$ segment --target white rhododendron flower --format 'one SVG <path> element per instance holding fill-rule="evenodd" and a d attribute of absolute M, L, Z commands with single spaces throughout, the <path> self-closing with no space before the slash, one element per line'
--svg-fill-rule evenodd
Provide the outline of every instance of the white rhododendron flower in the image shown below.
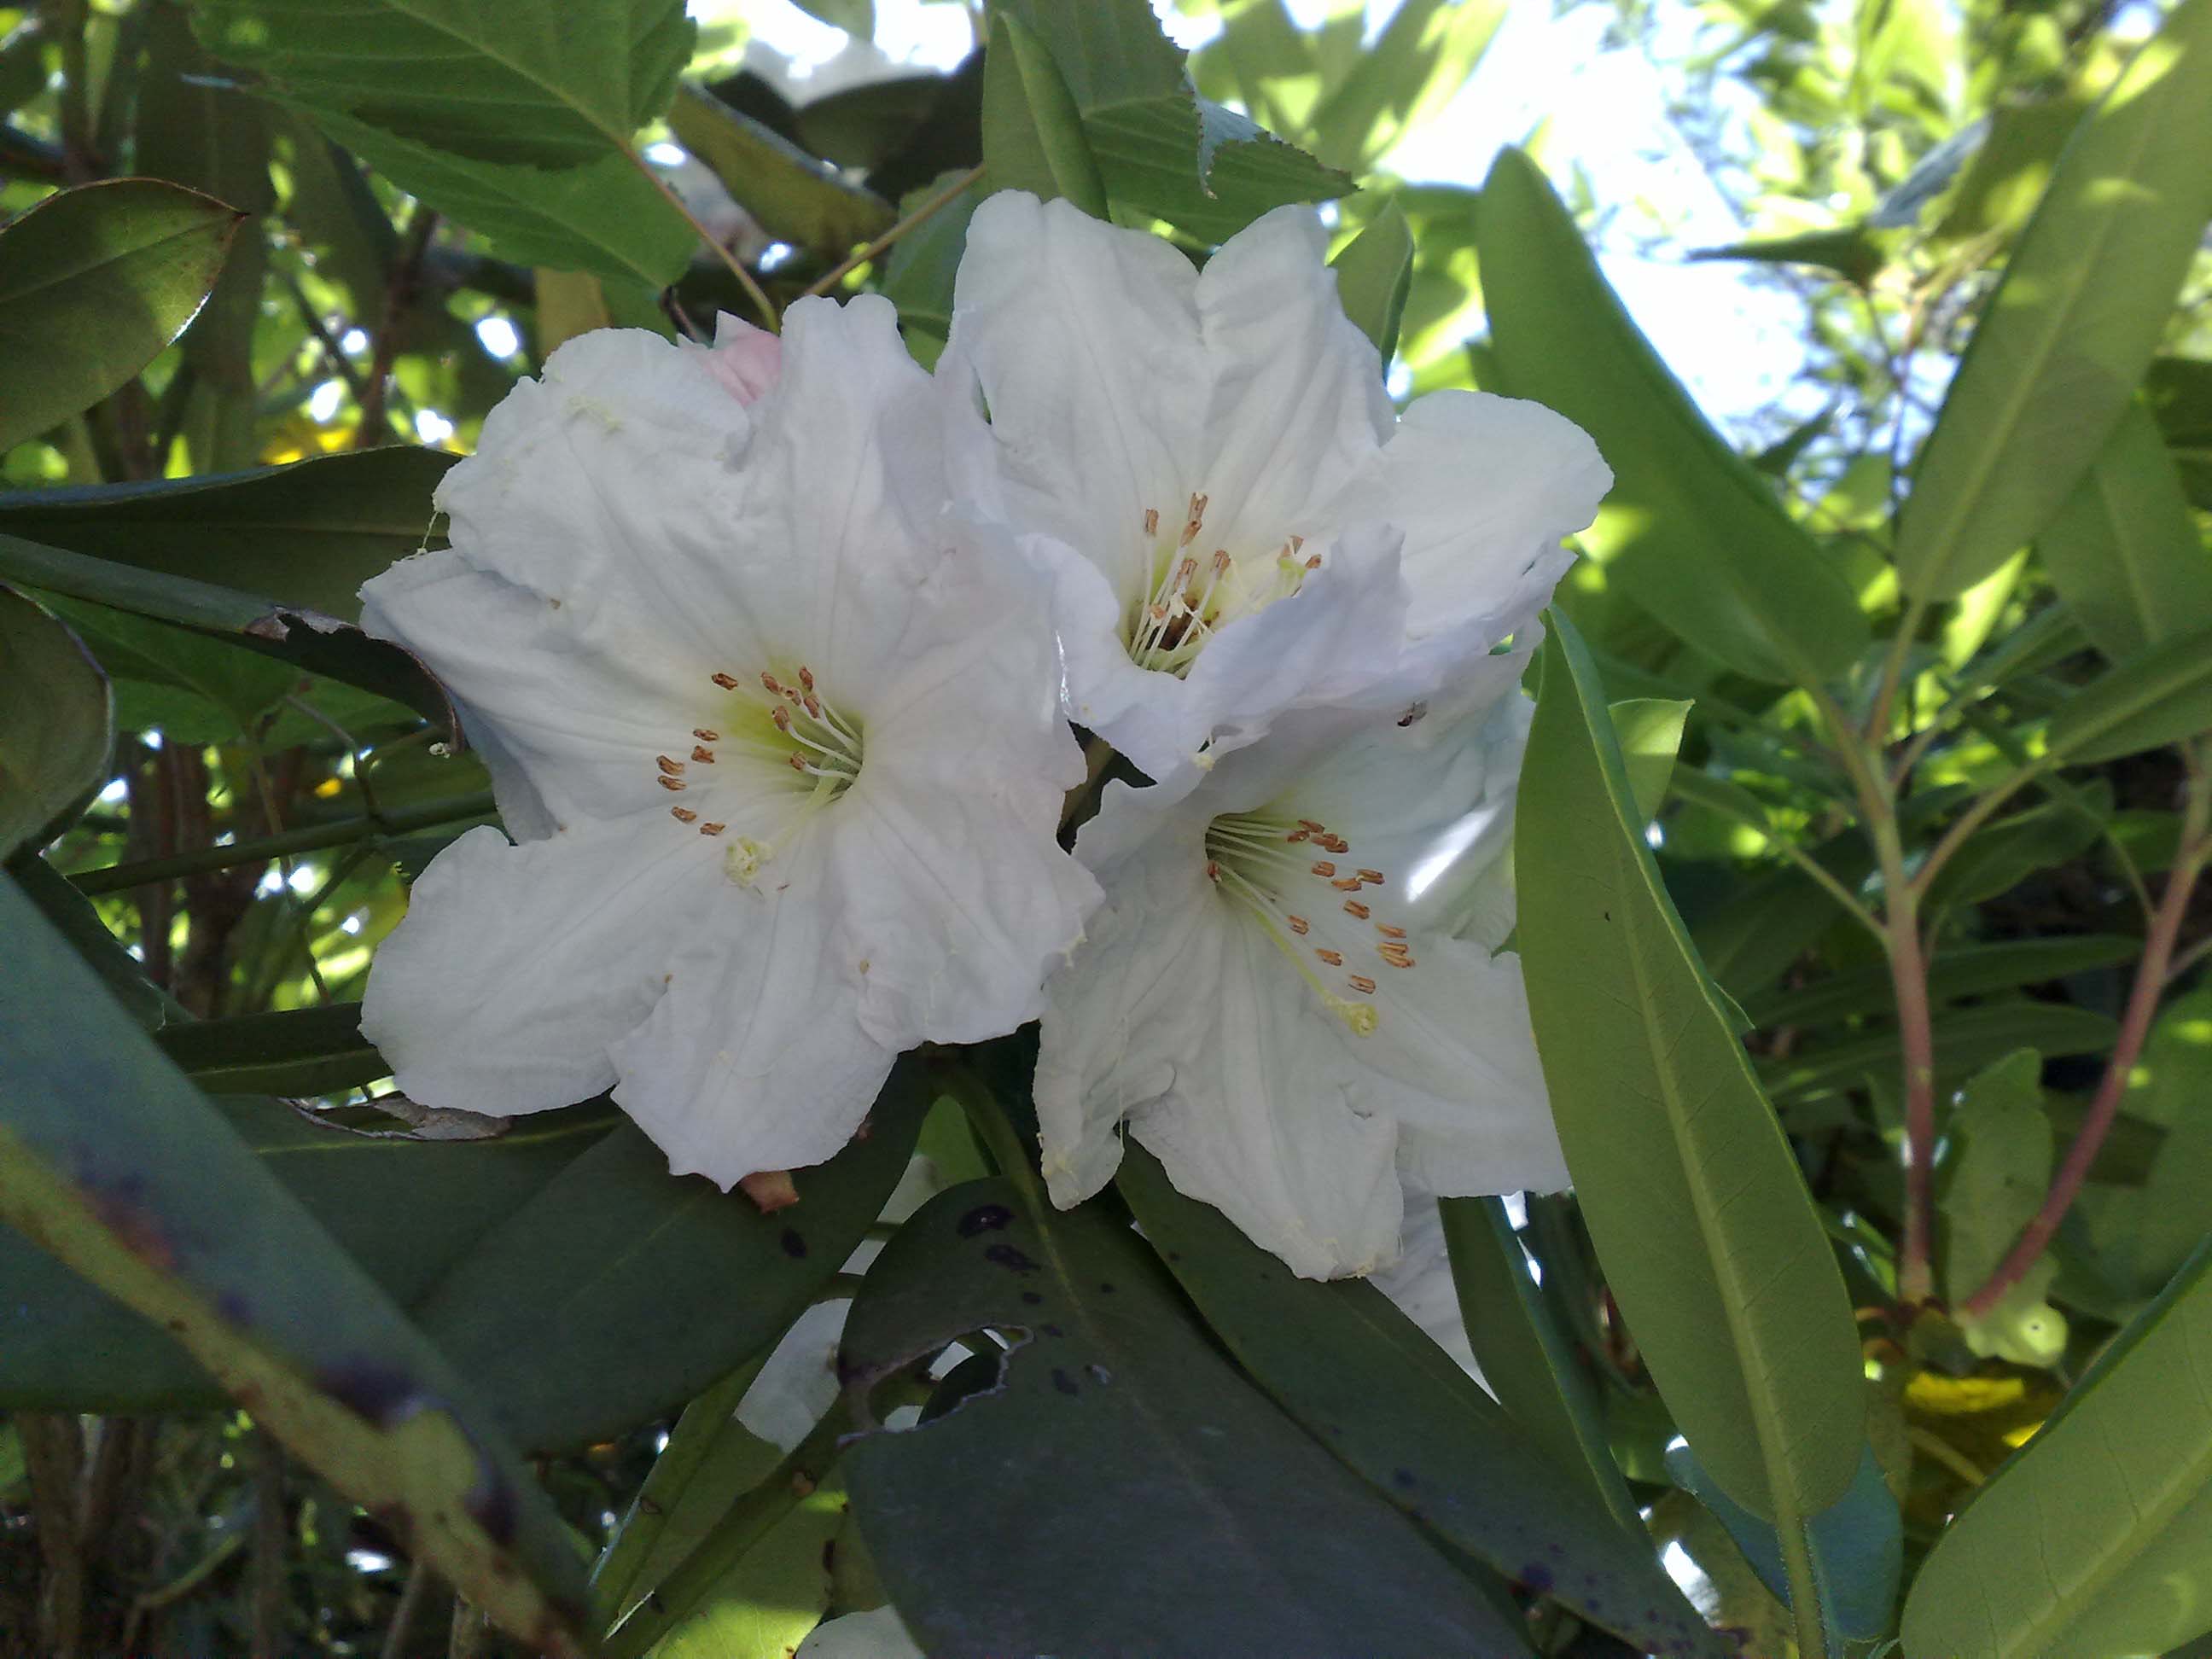
<path fill-rule="evenodd" d="M 1479 1384 L 1489 1389 L 1474 1356 L 1452 1273 L 1440 1206 L 1435 1196 L 1417 1194 L 1407 1199 L 1402 1228 L 1402 1255 L 1395 1263 L 1374 1275 L 1373 1284 Z"/>
<path fill-rule="evenodd" d="M 781 348 L 737 325 L 710 351 L 639 331 L 596 331 L 565 345 L 487 418 L 477 453 L 447 473 L 438 492 L 453 545 L 404 561 L 365 586 L 366 625 L 419 653 L 452 690 L 489 765 L 514 845 L 492 828 L 471 830 L 432 861 L 369 978 L 362 1022 L 410 1097 L 501 1115 L 565 1105 L 606 1089 L 684 1171 L 729 1184 L 755 1171 L 820 1163 L 847 1143 L 899 1052 L 927 1039 L 965 1043 L 1003 1034 L 1040 1012 L 1042 976 L 1075 943 L 1095 885 L 1054 841 L 1063 793 L 1084 771 L 1059 709 L 1050 631 L 1027 612 L 1019 563 L 947 517 L 929 380 L 907 356 L 887 301 L 792 307 Z"/>
<path fill-rule="evenodd" d="M 1258 737 L 1279 710 L 1303 704 L 1419 697 L 1441 672 L 1526 629 L 1569 562 L 1560 539 L 1588 526 L 1611 477 L 1584 433 L 1541 405 L 1459 391 L 1436 392 L 1395 415 L 1374 346 L 1344 315 L 1317 218 L 1303 206 L 1272 211 L 1222 246 L 1200 270 L 1164 240 L 1090 218 L 1066 202 L 1002 191 L 975 212 L 959 271 L 951 337 L 937 371 L 949 405 L 948 455 L 965 509 L 1008 525 L 1048 582 L 1065 660 L 1069 713 L 1166 787 L 1188 788 L 1207 762 Z"/>
<path fill-rule="evenodd" d="M 926 1659 L 922 1650 L 892 1607 L 887 1605 L 873 1610 L 845 1614 L 823 1621 L 799 1645 L 793 1659 Z"/>
<path fill-rule="evenodd" d="M 1178 1189 L 1216 1206 L 1305 1277 L 1369 1273 L 1398 1259 L 1406 1191 L 1455 1195 L 1563 1188 L 1567 1179 L 1536 1057 L 1516 957 L 1492 951 L 1512 921 L 1498 880 L 1528 722 L 1526 700 L 1511 689 L 1447 709 L 1387 717 L 1313 709 L 1283 717 L 1267 740 L 1229 755 L 1187 796 L 1112 783 L 1076 847 L 1106 891 L 1086 945 L 1050 982 L 1036 1085 L 1046 1174 L 1055 1202 L 1069 1206 L 1098 1189 L 1119 1164 L 1121 1122 L 1159 1158 Z"/>

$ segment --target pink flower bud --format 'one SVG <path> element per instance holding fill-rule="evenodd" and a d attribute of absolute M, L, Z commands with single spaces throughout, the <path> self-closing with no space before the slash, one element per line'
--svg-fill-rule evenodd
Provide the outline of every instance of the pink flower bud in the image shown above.
<path fill-rule="evenodd" d="M 715 342 L 706 356 L 709 371 L 742 404 L 750 406 L 773 388 L 780 372 L 782 344 L 777 336 L 726 314 L 718 316 Z"/>

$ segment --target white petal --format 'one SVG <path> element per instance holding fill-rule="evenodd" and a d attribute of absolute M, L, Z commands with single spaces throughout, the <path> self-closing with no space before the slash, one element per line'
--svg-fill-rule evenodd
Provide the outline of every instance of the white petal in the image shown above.
<path fill-rule="evenodd" d="M 1488 1389 L 1474 1353 L 1458 1298 L 1437 1200 L 1420 1195 L 1407 1200 L 1402 1232 L 1403 1253 L 1399 1261 L 1373 1276 L 1374 1285 L 1479 1383 Z"/>
<path fill-rule="evenodd" d="M 1070 1206 L 1105 1183 L 1120 1159 L 1113 1127 L 1121 1119 L 1161 1160 L 1177 1189 L 1213 1205 L 1304 1277 L 1369 1273 L 1396 1255 L 1401 1203 L 1392 1123 L 1355 1109 L 1342 1026 L 1314 1002 L 1282 956 L 1254 930 L 1237 925 L 1203 877 L 1201 860 L 1164 845 L 1164 836 L 1115 874 L 1109 906 L 1094 917 L 1092 939 L 1049 987 L 1036 1085 L 1046 1172 L 1056 1204 Z"/>
<path fill-rule="evenodd" d="M 1538 404 L 1467 392 L 1446 390 L 1413 403 L 1365 474 L 1338 506 L 1345 522 L 1385 519 L 1403 530 L 1405 575 L 1415 596 L 1415 633 L 1431 634 L 1471 617 L 1492 617 L 1505 628 L 1540 609 L 1568 562 L 1559 555 L 1560 541 L 1588 526 L 1613 479 L 1593 441 L 1571 422 Z"/>
<path fill-rule="evenodd" d="M 1293 532 L 1312 538 L 1328 519 L 1328 505 L 1375 460 L 1395 420 L 1375 347 L 1345 315 L 1333 271 L 1325 264 L 1327 236 L 1311 207 L 1296 204 L 1273 210 L 1229 240 L 1208 261 L 1198 280 L 1197 299 L 1210 385 L 1204 431 L 1207 447 L 1203 474 L 1191 487 L 1209 492 L 1208 531 L 1219 543 L 1273 547 Z M 1372 515 L 1376 523 L 1396 520 L 1385 512 Z"/>
<path fill-rule="evenodd" d="M 890 1605 L 872 1610 L 841 1615 L 818 1625 L 797 1650 L 793 1659 L 926 1659 L 923 1652 Z"/>
<path fill-rule="evenodd" d="M 692 930 L 714 926 L 725 882 L 710 855 L 684 836 L 643 842 L 617 830 L 571 832 L 514 848 L 495 829 L 478 827 L 441 851 L 415 884 L 407 916 L 378 951 L 363 998 L 362 1030 L 392 1066 L 399 1089 L 428 1104 L 504 1115 L 562 1107 L 600 1093 L 616 1080 L 607 1047 L 647 1018 L 662 989 L 662 977 Z"/>
<path fill-rule="evenodd" d="M 809 836 L 772 863 L 740 915 L 710 933 L 698 933 L 673 962 L 665 989 L 645 1023 L 614 1045 L 615 1100 L 669 1156 L 672 1173 L 702 1173 L 726 1188 L 758 1170 L 799 1168 L 827 1161 L 848 1142 L 880 1089 L 897 1051 L 870 1038 L 860 1024 L 861 959 L 844 933 L 825 881 L 828 857 L 822 836 Z M 782 890 L 763 890 L 770 879 L 787 884 Z"/>
<path fill-rule="evenodd" d="M 1115 229 L 1060 201 L 1042 204 L 1025 192 L 1003 191 L 988 198 L 972 218 L 957 278 L 952 332 L 936 373 L 944 391 L 954 492 L 1023 531 L 1052 536 L 1100 567 L 1118 592 L 1122 562 L 1139 560 L 1142 514 L 1148 507 L 1173 523 L 1199 484 L 1188 474 L 1200 454 L 1210 397 L 1196 303 L 1197 275 L 1185 258 L 1159 237 Z"/>
<path fill-rule="evenodd" d="M 736 1419 L 745 1429 L 787 1453 L 801 1442 L 834 1403 L 840 1389 L 836 1372 L 836 1352 L 851 1304 L 848 1298 L 815 1303 L 800 1314 L 770 1352 L 736 1408 Z"/>
<path fill-rule="evenodd" d="M 1097 884 L 1054 841 L 1052 817 L 1036 813 L 1037 793 L 1024 782 L 980 778 L 965 786 L 878 788 L 865 767 L 861 781 L 836 810 L 837 820 L 828 837 L 848 948 L 868 966 L 860 976 L 859 1023 L 874 1041 L 896 1052 L 923 1041 L 973 1043 L 1006 1034 L 1043 1012 L 1042 982 L 1082 938 L 1084 918 L 1099 897 Z M 1056 814 L 1063 785 L 1045 791 L 1048 814 Z"/>
<path fill-rule="evenodd" d="M 1379 1000 L 1381 1024 L 1357 1049 L 1366 1070 L 1357 1092 L 1364 1108 L 1391 1115 L 1400 1126 L 1400 1160 L 1409 1186 L 1446 1196 L 1487 1195 L 1518 1190 L 1558 1191 L 1569 1182 L 1534 1042 L 1518 957 L 1510 952 L 1495 956 L 1472 942 L 1417 935 L 1418 968 L 1390 975 L 1389 995 Z"/>

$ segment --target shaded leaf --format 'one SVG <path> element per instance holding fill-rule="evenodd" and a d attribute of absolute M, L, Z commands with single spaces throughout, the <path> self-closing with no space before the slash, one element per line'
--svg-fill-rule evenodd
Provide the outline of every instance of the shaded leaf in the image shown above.
<path fill-rule="evenodd" d="M 982 93 L 983 159 L 993 188 L 1027 191 L 1044 201 L 1063 197 L 1088 214 L 1103 219 L 1108 213 L 1106 191 L 1066 82 L 1038 37 L 1020 19 L 1001 11 L 992 15 Z"/>
<path fill-rule="evenodd" d="M 1375 345 L 1382 363 L 1388 366 L 1396 350 L 1400 325 L 1413 279 L 1414 245 L 1411 229 L 1399 204 L 1393 198 L 1330 263 L 1336 275 L 1338 294 L 1346 315 Z"/>
<path fill-rule="evenodd" d="M 570 1620 L 581 1601 L 581 1575 L 551 1506 L 450 1365 L 254 1158 L 206 1100 L 168 1066 L 12 885 L 0 885 L 0 918 L 10 945 L 0 957 L 0 999 L 12 1012 L 0 1068 L 0 1207 L 8 1223 L 176 1337 L 239 1402 L 347 1496 L 407 1529 L 414 1550 L 500 1622 L 550 1653 L 580 1653 Z"/>
<path fill-rule="evenodd" d="M 835 259 L 889 228 L 895 218 L 891 206 L 869 190 L 848 183 L 832 168 L 703 89 L 687 85 L 680 88 L 668 117 L 678 141 L 716 174 L 737 202 L 771 235 Z"/>
<path fill-rule="evenodd" d="M 112 738 L 112 701 L 107 679 L 76 637 L 63 623 L 18 592 L 0 586 L 0 860 L 25 846 L 41 845 L 106 778 Z"/>
<path fill-rule="evenodd" d="M 2192 737 L 2212 727 L 2212 623 L 2205 623 L 2130 656 L 2067 698 L 2052 719 L 2046 732 L 2046 753 L 2057 764 L 2094 763 Z"/>
<path fill-rule="evenodd" d="M 0 404 L 0 452 L 100 401 L 130 380 L 190 322 L 215 283 L 242 216 L 226 204 L 193 191 L 150 179 L 128 179 L 78 187 L 50 197 L 0 230 L 0 364 L 5 364 L 7 396 Z"/>
<path fill-rule="evenodd" d="M 2008 1254 L 2043 1200 L 2051 1179 L 2054 1133 L 2042 1104 L 2042 1058 L 2034 1049 L 2023 1048 L 1986 1066 L 1966 1084 L 1950 1118 L 1951 1133 L 1960 1141 L 1942 1204 L 1947 1227 L 1944 1282 L 1953 1309 L 1961 1309 Z M 1973 1351 L 2032 1366 L 2049 1367 L 2065 1352 L 2066 1320 L 2044 1300 L 2057 1265 L 2046 1257 L 2039 1261 L 1982 1319 L 1972 1322 L 1956 1315 Z"/>
<path fill-rule="evenodd" d="M 1395 1510 L 1299 1431 L 1215 1352 L 1142 1243 L 1091 1206 L 1069 1212 L 1031 1212 L 1020 1188 L 994 1179 L 942 1193 L 903 1225 L 869 1270 L 847 1326 L 842 1366 L 856 1394 L 954 1339 L 991 1327 L 1010 1334 L 1010 1353 L 977 1336 L 1001 1371 L 996 1384 L 918 1429 L 870 1433 L 848 1446 L 842 1462 L 855 1510 L 882 1581 L 921 1645 L 944 1659 L 1020 1652 L 1099 1656 L 1138 1652 L 1525 1652 L 1506 1619 Z"/>

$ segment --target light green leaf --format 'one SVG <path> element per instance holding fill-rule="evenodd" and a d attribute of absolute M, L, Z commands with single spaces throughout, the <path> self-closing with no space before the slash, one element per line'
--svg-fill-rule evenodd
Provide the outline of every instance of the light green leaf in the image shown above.
<path fill-rule="evenodd" d="M 1084 132 L 1082 119 L 1064 78 L 1038 37 L 1018 17 L 1001 11 L 993 14 L 982 87 L 981 120 L 984 164 L 994 188 L 1028 191 L 1044 201 L 1063 197 L 1091 216 L 1103 219 L 1108 212 L 1106 189 Z"/>
<path fill-rule="evenodd" d="M 1383 364 L 1389 365 L 1396 349 L 1400 325 L 1412 283 L 1414 251 L 1413 234 L 1401 209 L 1394 198 L 1330 263 L 1337 279 L 1338 294 L 1346 315 L 1373 343 Z"/>
<path fill-rule="evenodd" d="M 2212 984 L 2204 984 L 2169 1003 L 2159 1015 L 2132 1081 L 2126 1109 L 2166 1122 L 2166 1135 L 2150 1167 L 2136 1212 L 2139 1218 L 2131 1243 L 2136 1282 L 2147 1291 L 2158 1290 L 2212 1230 Z M 2139 1103 L 2139 1092 L 2150 1094 L 2157 1103 Z"/>
<path fill-rule="evenodd" d="M 1503 391 L 1548 404 L 1589 431 L 1615 475 L 1614 486 L 1583 542 L 1626 592 L 1674 632 L 1741 673 L 1765 681 L 1808 681 L 1844 669 L 1857 658 L 1866 641 L 1866 623 L 1850 584 L 1806 532 L 1784 513 L 1771 486 L 1713 430 L 1620 306 L 1565 209 L 1533 163 L 1510 148 L 1501 152 L 1484 186 L 1476 230 L 1484 295 Z"/>
<path fill-rule="evenodd" d="M 1903 1616 L 1905 1651 L 1913 1656 L 1973 1655 L 1975 1659 L 2111 1659 L 2111 1656 L 2162 1654 L 2212 1629 L 2212 1245 L 2208 1245 L 2112 1345 L 2035 1437 L 2005 1464 L 1943 1533 L 1911 1587 Z"/>
<path fill-rule="evenodd" d="M 2172 636 L 2196 621 L 2212 616 L 2212 556 L 2201 538 L 2172 459 L 2147 406 L 2137 400 L 2123 413 L 2103 450 L 2038 538 L 2037 547 L 2054 584 L 2098 648 L 2115 661 Z"/>
<path fill-rule="evenodd" d="M 66 190 L 43 201 L 0 231 L 0 452 L 100 402 L 134 377 L 190 322 L 215 283 L 243 215 L 208 196 L 153 179 L 128 179 Z"/>
<path fill-rule="evenodd" d="M 1349 72 L 1319 104 L 1305 124 L 1304 136 L 1321 159 L 1355 174 L 1364 173 L 1403 135 L 1433 115 L 1462 90 L 1476 70 L 1510 11 L 1506 0 L 1409 0 L 1397 8 L 1376 39 L 1355 57 Z"/>
<path fill-rule="evenodd" d="M 2043 531 L 2103 447 L 2164 334 L 2167 318 L 2212 209 L 2212 0 L 2181 0 L 2091 116 L 2075 132 L 1979 322 L 1918 461 L 1894 552 L 1903 587 L 1921 599 L 1948 599 L 1972 586 Z"/>
<path fill-rule="evenodd" d="M 402 188 L 489 239 L 496 252 L 514 263 L 582 270 L 603 277 L 665 288 L 683 274 L 698 246 L 695 233 L 663 193 L 628 160 L 611 155 L 553 173 L 522 163 L 499 163 L 467 158 L 329 110 L 307 110 L 324 132 Z"/>
<path fill-rule="evenodd" d="M 2204 623 L 2130 656 L 2064 701 L 2045 732 L 2046 753 L 2054 763 L 2064 764 L 2093 763 L 2179 741 L 2212 728 L 2212 623 Z"/>
<path fill-rule="evenodd" d="M 552 1507 L 451 1365 L 255 1158 L 220 1113 L 170 1066 L 15 887 L 0 881 L 0 1002 L 11 1011 L 0 1050 L 0 1218 L 179 1340 L 258 1419 L 348 1497 L 406 1528 L 412 1547 L 469 1598 L 532 1644 L 558 1655 L 581 1652 L 562 1608 L 580 1603 L 581 1573 Z"/>
<path fill-rule="evenodd" d="M 107 679 L 82 645 L 64 623 L 22 595 L 0 586 L 0 860 L 49 838 L 64 817 L 105 779 L 112 738 L 112 701 Z"/>
<path fill-rule="evenodd" d="M 732 195 L 771 235 L 836 260 L 890 228 L 896 217 L 889 204 L 703 89 L 687 85 L 680 87 L 668 118 L 679 143 L 714 172 Z"/>
<path fill-rule="evenodd" d="M 1869 285 L 1887 263 L 1888 254 L 1880 234 L 1856 226 L 1695 250 L 1689 257 L 1692 261 L 1740 260 L 1766 264 L 1805 264 L 1829 270 L 1863 288 Z"/>
<path fill-rule="evenodd" d="M 972 183 L 893 246 L 879 290 L 896 306 L 908 349 L 925 368 L 932 367 L 949 338 L 956 275 L 969 223 L 991 184 L 988 179 Z M 953 185 L 961 175 L 951 172 L 908 193 L 900 203 L 902 217 Z"/>
<path fill-rule="evenodd" d="M 696 33 L 683 0 L 589 0 L 589 4 L 517 5 L 511 0 L 360 0 L 338 7 L 317 0 L 198 0 L 193 22 L 204 43 L 216 57 L 265 76 L 279 91 L 319 114 L 335 113 L 473 161 L 549 169 L 574 168 L 598 161 L 664 112 L 678 72 L 690 58 Z"/>
<path fill-rule="evenodd" d="M 2051 1178 L 2054 1133 L 2044 1109 L 2039 1081 L 2043 1058 L 2033 1048 L 2014 1051 L 1984 1069 L 1967 1083 L 1950 1121 L 1952 1134 L 1960 1141 L 1941 1206 L 1948 1228 L 1944 1267 L 1947 1295 L 1954 1309 L 1961 1308 L 2003 1260 L 2042 1202 Z M 2045 1298 L 2057 1264 L 2045 1256 L 1980 1320 L 1960 1322 L 1974 1352 L 2038 1367 L 2053 1364 L 2064 1352 L 2067 1322 Z"/>
<path fill-rule="evenodd" d="M 1686 722 L 1693 703 L 1686 701 L 1641 698 L 1612 702 L 1607 712 L 1623 760 L 1635 810 L 1645 822 L 1656 817 L 1668 794 Z"/>
<path fill-rule="evenodd" d="M 1662 1395 L 1700 1458 L 1729 1496 L 1787 1532 L 1837 1501 L 1852 1481 L 1865 1431 L 1858 1344 L 1840 1273 L 1795 1159 L 1661 881 L 1645 841 L 1593 667 L 1571 625 L 1556 617 L 1517 809 L 1516 860 L 1521 887 L 1521 939 L 1532 1019 L 1565 1150 L 1601 1266 Z"/>

